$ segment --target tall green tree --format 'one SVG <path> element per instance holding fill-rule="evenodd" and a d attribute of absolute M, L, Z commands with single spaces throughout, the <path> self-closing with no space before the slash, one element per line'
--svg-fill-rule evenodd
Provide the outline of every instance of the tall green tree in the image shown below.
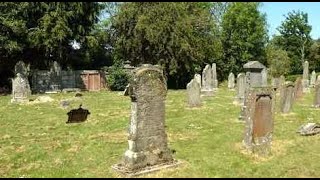
<path fill-rule="evenodd" d="M 223 69 L 229 70 L 223 73 L 229 73 L 229 71 L 236 73 L 238 73 L 244 69 L 242 69 L 244 64 L 249 61 L 258 61 L 266 65 L 266 57 L 265 46 L 268 38 L 267 33 L 267 29 L 266 16 L 260 12 L 258 8 L 262 4 L 255 2 L 235 2 L 229 5 L 223 17 L 222 22 L 222 40 L 224 56 L 224 65 Z"/>
<path fill-rule="evenodd" d="M 302 73 L 302 65 L 305 60 L 309 60 L 307 58 L 310 52 L 310 48 L 312 44 L 312 40 L 310 34 L 312 27 L 308 23 L 308 14 L 301 11 L 292 11 L 287 14 L 285 19 L 280 26 L 277 28 L 281 35 L 281 40 L 280 38 L 279 45 L 283 49 L 287 51 L 289 56 L 291 60 L 291 69 L 290 73 L 293 74 Z"/>
<path fill-rule="evenodd" d="M 309 61 L 309 67 L 311 70 L 315 70 L 316 72 L 320 72 L 320 39 L 316 40 L 315 39 L 312 43 L 311 47 L 310 48 L 310 52 L 307 58 Z"/>
<path fill-rule="evenodd" d="M 181 2 L 177 3 L 173 2 L 133 2 L 131 3 L 124 3 L 120 5 L 119 13 L 112 20 L 112 28 L 114 40 L 114 52 L 115 58 L 122 62 L 128 60 L 135 66 L 145 63 L 158 64 L 163 67 L 169 80 L 168 86 L 178 88 L 185 88 L 186 83 L 192 78 L 195 72 L 200 72 L 205 63 L 211 63 L 215 61 L 215 57 L 219 56 L 217 51 L 219 44 L 215 36 L 217 28 L 213 18 L 210 14 L 211 4 L 203 2 Z"/>

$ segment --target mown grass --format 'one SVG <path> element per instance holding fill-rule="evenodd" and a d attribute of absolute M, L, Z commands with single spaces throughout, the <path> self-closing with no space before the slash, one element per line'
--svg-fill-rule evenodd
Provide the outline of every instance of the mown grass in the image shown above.
<path fill-rule="evenodd" d="M 84 92 L 81 100 L 73 100 L 69 109 L 60 108 L 60 100 L 73 98 L 74 93 L 48 95 L 56 101 L 45 103 L 24 105 L 10 104 L 10 96 L 0 96 L 0 177 L 123 177 L 112 170 L 111 165 L 118 163 L 121 159 L 127 147 L 127 133 L 130 111 L 130 99 L 117 92 L 101 91 L 103 92 Z M 320 110 L 311 107 L 313 99 L 313 90 L 295 103 L 291 113 L 287 115 L 275 114 L 272 150 L 272 155 L 268 158 L 262 159 L 245 153 L 241 147 L 244 129 L 244 123 L 238 120 L 240 107 L 232 104 L 236 91 L 228 91 L 224 83 L 214 97 L 210 97 L 203 100 L 203 106 L 199 108 L 188 108 L 186 104 L 186 90 L 169 90 L 166 102 L 166 121 L 169 147 L 176 150 L 175 158 L 184 162 L 180 166 L 141 176 L 142 177 L 320 177 L 320 155 L 318 151 L 320 147 L 320 135 L 306 137 L 298 135 L 295 131 L 303 124 L 309 122 L 319 122 Z M 78 124 L 66 124 L 67 117 L 66 113 L 72 108 L 77 108 L 81 102 L 91 113 L 86 122 Z"/>

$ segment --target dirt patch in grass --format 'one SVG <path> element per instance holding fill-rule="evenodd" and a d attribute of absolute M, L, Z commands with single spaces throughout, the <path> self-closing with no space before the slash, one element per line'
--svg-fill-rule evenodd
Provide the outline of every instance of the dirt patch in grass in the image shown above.
<path fill-rule="evenodd" d="M 236 150 L 238 151 L 250 159 L 254 163 L 259 163 L 268 161 L 272 159 L 281 155 L 285 155 L 290 145 L 294 144 L 293 141 L 294 140 L 273 140 L 271 146 L 271 155 L 270 155 L 266 157 L 258 156 L 258 155 L 251 152 L 246 149 L 245 148 L 242 143 L 236 143 L 235 146 Z"/>

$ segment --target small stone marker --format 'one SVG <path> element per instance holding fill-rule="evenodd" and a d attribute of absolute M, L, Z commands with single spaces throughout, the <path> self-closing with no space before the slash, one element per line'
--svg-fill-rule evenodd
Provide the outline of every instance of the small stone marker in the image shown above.
<path fill-rule="evenodd" d="M 299 133 L 304 136 L 308 136 L 313 135 L 320 133 L 320 124 L 316 123 L 308 123 L 304 125 L 303 125 L 300 127 L 299 128 L 297 132 L 298 133 Z"/>
<path fill-rule="evenodd" d="M 213 88 L 215 91 L 218 87 L 217 72 L 216 71 L 216 63 L 213 63 L 211 67 L 212 69 L 212 74 Z"/>
<path fill-rule="evenodd" d="M 320 106 L 320 81 L 317 81 L 315 85 L 314 100 L 313 106 L 317 108 L 319 108 Z"/>
<path fill-rule="evenodd" d="M 188 105 L 191 107 L 196 107 L 201 106 L 201 104 L 200 91 L 201 91 L 199 83 L 194 79 L 192 79 L 187 85 L 187 97 Z"/>
<path fill-rule="evenodd" d="M 306 60 L 303 64 L 303 74 L 302 83 L 303 89 L 303 93 L 305 93 L 309 92 L 309 82 L 310 84 L 309 79 L 309 62 L 307 61 Z"/>
<path fill-rule="evenodd" d="M 91 113 L 86 109 L 81 108 L 82 105 L 79 105 L 81 106 L 77 109 L 74 109 L 67 113 L 68 117 L 68 121 L 65 123 L 77 123 L 84 122 L 87 118 L 87 116 Z"/>
<path fill-rule="evenodd" d="M 230 89 L 234 89 L 235 85 L 235 77 L 233 73 L 231 72 L 228 77 L 228 88 Z"/>
<path fill-rule="evenodd" d="M 316 78 L 316 72 L 313 70 L 311 74 L 310 81 L 310 87 L 314 88 L 315 86 L 316 80 L 317 76 Z"/>

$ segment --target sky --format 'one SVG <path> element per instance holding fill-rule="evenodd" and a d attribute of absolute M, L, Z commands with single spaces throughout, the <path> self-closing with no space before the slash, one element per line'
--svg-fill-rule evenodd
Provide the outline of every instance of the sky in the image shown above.
<path fill-rule="evenodd" d="M 279 32 L 275 29 L 280 26 L 282 21 L 286 20 L 285 19 L 284 15 L 285 15 L 293 10 L 298 10 L 303 11 L 303 12 L 308 14 L 308 23 L 312 26 L 312 30 L 310 34 L 313 39 L 317 39 L 320 38 L 320 2 L 263 2 L 262 6 L 260 7 L 260 11 L 266 13 L 267 17 L 267 21 L 269 28 L 269 34 L 270 38 L 273 34 L 279 34 Z"/>

